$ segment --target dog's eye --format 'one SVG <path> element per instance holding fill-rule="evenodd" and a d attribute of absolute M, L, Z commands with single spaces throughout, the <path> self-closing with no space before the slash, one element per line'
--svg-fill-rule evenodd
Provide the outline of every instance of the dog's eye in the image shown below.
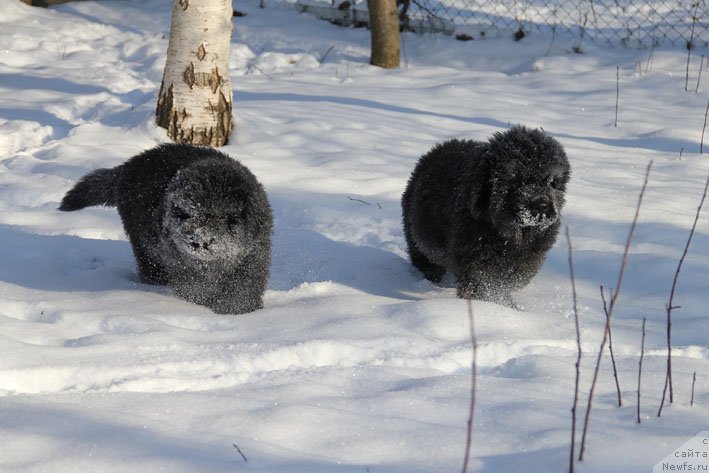
<path fill-rule="evenodd" d="M 549 186 L 553 189 L 557 189 L 559 186 L 559 184 L 557 180 L 552 178 L 549 182 Z"/>

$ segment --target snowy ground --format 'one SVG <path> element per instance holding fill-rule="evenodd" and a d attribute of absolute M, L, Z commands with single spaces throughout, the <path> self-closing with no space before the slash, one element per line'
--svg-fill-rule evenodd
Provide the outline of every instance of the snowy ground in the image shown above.
<path fill-rule="evenodd" d="M 709 425 L 709 215 L 705 209 L 680 277 L 673 330 L 675 402 L 656 418 L 665 369 L 665 303 L 709 170 L 709 157 L 698 154 L 709 85 L 709 75 L 696 86 L 701 50 L 692 52 L 688 93 L 684 91 L 687 53 L 679 49 L 633 50 L 583 43 L 583 55 L 570 52 L 579 39 L 532 35 L 517 43 L 503 36 L 462 43 L 450 37 L 404 35 L 404 67 L 389 72 L 368 66 L 369 35 L 365 29 L 342 29 L 285 8 L 258 9 L 255 0 L 235 4 L 249 15 L 235 20 L 231 62 L 236 130 L 225 151 L 251 168 L 268 190 L 276 218 L 272 272 L 264 310 L 240 316 L 220 316 L 174 297 L 169 290 L 138 284 L 133 258 L 115 209 L 94 208 L 66 215 L 55 210 L 62 195 L 88 170 L 111 166 L 167 138 L 152 122 L 169 30 L 170 2 L 155 0 L 85 1 L 45 10 L 10 0 L 0 0 L 0 313 L 0 471 L 25 472 L 363 472 L 398 473 L 460 471 L 464 449 L 471 355 L 465 303 L 455 298 L 454 288 L 430 285 L 407 261 L 400 223 L 400 195 L 416 158 L 437 142 L 454 136 L 482 139 L 514 122 L 545 128 L 565 145 L 574 170 L 563 220 L 573 239 L 584 352 L 580 403 L 585 403 L 604 321 L 598 285 L 613 286 L 646 165 L 654 162 L 612 328 L 625 406 L 617 408 L 610 362 L 604 358 L 591 421 L 585 462 L 577 465 L 578 472 L 644 472 Z M 525 311 L 475 301 L 479 372 L 472 472 L 566 472 L 576 349 L 565 239 L 560 238 L 539 275 L 516 298 Z M 648 318 L 642 389 L 643 424 L 635 423 L 635 397 L 642 317 Z M 614 128 L 617 66 L 620 79 L 619 125 Z M 692 373 L 697 372 L 695 406 L 689 407 Z"/>

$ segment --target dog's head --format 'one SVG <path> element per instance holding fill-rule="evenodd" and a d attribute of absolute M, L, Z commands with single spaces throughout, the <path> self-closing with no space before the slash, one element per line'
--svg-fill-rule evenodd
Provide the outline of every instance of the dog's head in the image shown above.
<path fill-rule="evenodd" d="M 489 209 L 491 222 L 501 234 L 511 237 L 520 236 L 523 230 L 543 231 L 556 224 L 560 218 L 560 213 L 565 201 L 565 193 L 570 174 L 570 167 L 562 145 L 556 140 L 541 130 L 531 129 L 521 126 L 516 126 L 506 131 L 496 133 L 489 141 L 488 156 L 490 168 Z"/>
<path fill-rule="evenodd" d="M 247 169 L 236 163 L 224 163 L 207 162 L 195 164 L 178 172 L 169 185 L 164 201 L 163 235 L 172 247 L 182 254 L 200 260 L 237 260 L 261 243 L 271 230 L 271 210 L 262 188 Z"/>

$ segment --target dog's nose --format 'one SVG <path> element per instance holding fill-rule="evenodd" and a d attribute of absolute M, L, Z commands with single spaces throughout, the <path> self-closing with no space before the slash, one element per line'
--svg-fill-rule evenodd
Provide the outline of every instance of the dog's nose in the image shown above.
<path fill-rule="evenodd" d="M 548 200 L 544 199 L 536 200 L 531 207 L 530 211 L 533 217 L 539 219 L 543 217 L 550 217 L 554 215 L 553 206 Z"/>

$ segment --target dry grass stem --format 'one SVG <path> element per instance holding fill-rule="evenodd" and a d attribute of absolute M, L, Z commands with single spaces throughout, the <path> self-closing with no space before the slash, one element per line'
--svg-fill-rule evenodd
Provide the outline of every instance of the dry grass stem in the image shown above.
<path fill-rule="evenodd" d="M 603 286 L 601 286 L 600 289 L 601 298 L 603 303 L 603 308 L 607 321 L 607 325 L 606 325 L 608 333 L 607 332 L 609 352 L 611 359 L 614 378 L 617 392 L 618 406 L 622 408 L 622 399 L 621 390 L 619 384 L 619 379 L 615 359 L 612 341 L 612 327 L 610 319 L 610 315 L 606 301 Z"/>
<path fill-rule="evenodd" d="M 568 258 L 572 291 L 575 328 L 577 347 L 577 357 L 575 365 L 575 378 L 573 403 L 571 411 L 572 415 L 570 456 L 569 467 L 569 473 L 574 473 L 576 435 L 577 413 L 580 373 L 580 366 L 582 355 L 582 349 L 580 337 L 580 330 L 577 300 L 577 294 L 576 290 L 572 254 L 572 246 L 568 228 L 566 226 L 566 235 L 568 246 L 568 250 L 569 258 Z"/>
<path fill-rule="evenodd" d="M 615 290 L 611 290 L 611 298 L 608 307 L 608 315 L 606 318 L 606 324 L 597 358 L 592 381 L 589 393 L 581 441 L 579 456 L 579 461 L 583 461 L 583 456 L 585 452 L 585 448 L 593 397 L 600 367 L 600 363 L 607 339 L 611 319 L 621 287 L 624 274 L 627 263 L 628 253 L 636 225 L 645 191 L 647 187 L 649 176 L 653 164 L 651 160 L 647 167 L 642 187 L 640 193 L 635 213 L 626 242 L 616 285 Z"/>
<path fill-rule="evenodd" d="M 619 66 L 617 66 L 616 71 L 616 95 L 615 112 L 615 116 L 614 127 L 618 127 L 618 120 L 619 98 Z"/>
<path fill-rule="evenodd" d="M 699 88 L 700 84 L 703 67 L 705 59 L 705 55 L 702 55 L 698 74 L 697 83 L 695 89 L 695 93 L 698 93 Z"/>
<path fill-rule="evenodd" d="M 646 318 L 643 318 L 642 325 L 642 329 L 641 348 L 640 353 L 638 373 L 637 396 L 637 423 L 641 423 L 640 409 L 641 393 L 641 382 L 642 366 L 644 355 L 644 348 L 646 333 Z"/>
<path fill-rule="evenodd" d="M 248 462 L 247 458 L 235 442 L 233 445 L 233 447 L 234 447 L 245 462 Z"/>
<path fill-rule="evenodd" d="M 669 403 L 673 403 L 672 366 L 672 361 L 671 357 L 672 349 L 671 344 L 672 310 L 679 307 L 674 305 L 674 299 L 681 269 L 693 237 L 709 187 L 709 176 L 706 181 L 701 199 L 695 215 L 694 221 L 692 226 L 685 246 L 674 276 L 668 303 L 666 307 L 667 321 L 666 327 L 667 343 L 667 362 L 666 375 L 661 402 L 657 416 L 660 417 L 663 409 L 668 389 L 669 387 Z"/>
<path fill-rule="evenodd" d="M 704 116 L 704 122 L 701 135 L 700 144 L 700 154 L 703 154 L 703 145 L 706 127 L 707 125 L 707 116 L 709 113 L 709 101 L 708 101 Z"/>
<path fill-rule="evenodd" d="M 697 12 L 700 2 L 701 1 L 695 1 L 692 5 L 694 8 L 694 12 L 692 16 L 692 25 L 690 31 L 690 38 L 687 44 L 688 55 L 687 59 L 686 72 L 685 88 L 685 92 L 688 91 L 689 70 L 691 57 L 691 52 L 693 48 L 693 42 L 694 32 L 697 20 Z"/>
<path fill-rule="evenodd" d="M 467 473 L 470 458 L 472 442 L 472 434 L 474 417 L 476 393 L 476 382 L 477 368 L 476 364 L 477 356 L 477 341 L 474 328 L 474 319 L 472 301 L 467 299 L 470 331 L 470 337 L 472 348 L 471 377 L 471 386 L 469 412 L 467 423 L 466 439 L 466 443 L 462 473 Z"/>

